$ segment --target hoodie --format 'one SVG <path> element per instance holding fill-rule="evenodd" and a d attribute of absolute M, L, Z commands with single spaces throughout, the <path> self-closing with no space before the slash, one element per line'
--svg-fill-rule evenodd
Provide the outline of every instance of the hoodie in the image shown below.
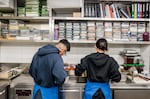
<path fill-rule="evenodd" d="M 121 75 L 119 71 L 118 70 L 119 66 L 115 60 L 113 59 L 115 58 L 110 57 L 110 56 L 103 53 L 100 53 L 96 52 L 98 53 L 93 53 L 81 59 L 81 63 L 77 65 L 76 64 L 75 75 L 80 76 L 86 69 L 87 73 L 87 77 L 89 81 L 96 82 L 109 82 L 110 78 L 112 81 L 119 82 L 121 79 Z"/>
<path fill-rule="evenodd" d="M 51 87 L 59 85 L 61 85 L 64 81 L 66 77 L 67 76 L 65 71 L 64 68 L 64 64 L 62 59 L 60 55 L 59 56 L 59 51 L 55 46 L 51 45 L 47 45 L 45 46 L 44 46 L 37 51 L 34 56 L 32 60 L 32 62 L 30 66 L 29 72 L 30 74 L 33 78 L 35 82 L 36 83 L 41 86 L 46 87 Z"/>

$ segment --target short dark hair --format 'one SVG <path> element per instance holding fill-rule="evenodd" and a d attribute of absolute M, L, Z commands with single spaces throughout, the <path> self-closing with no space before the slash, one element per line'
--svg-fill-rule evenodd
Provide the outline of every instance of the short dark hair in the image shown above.
<path fill-rule="evenodd" d="M 67 51 L 70 51 L 70 46 L 71 48 L 70 43 L 67 39 L 63 39 L 58 42 L 63 44 L 67 47 Z"/>
<path fill-rule="evenodd" d="M 106 39 L 102 38 L 101 38 L 97 40 L 96 45 L 97 48 L 102 50 L 105 51 L 103 50 L 108 50 L 108 44 Z"/>

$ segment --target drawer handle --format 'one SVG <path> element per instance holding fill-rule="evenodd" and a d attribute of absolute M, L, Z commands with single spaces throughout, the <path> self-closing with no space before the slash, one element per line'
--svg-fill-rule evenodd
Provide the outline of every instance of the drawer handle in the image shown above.
<path fill-rule="evenodd" d="M 4 90 L 0 92 L 0 96 L 1 95 L 5 93 L 5 90 Z"/>
<path fill-rule="evenodd" d="M 80 90 L 60 90 L 60 92 L 80 92 Z"/>

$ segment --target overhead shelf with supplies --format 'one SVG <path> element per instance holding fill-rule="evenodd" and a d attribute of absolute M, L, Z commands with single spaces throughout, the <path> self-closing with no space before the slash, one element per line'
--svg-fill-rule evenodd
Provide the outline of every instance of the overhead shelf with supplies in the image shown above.
<path fill-rule="evenodd" d="M 14 9 L 14 0 L 0 0 L 0 11 L 9 12 L 9 11 L 13 11 Z"/>

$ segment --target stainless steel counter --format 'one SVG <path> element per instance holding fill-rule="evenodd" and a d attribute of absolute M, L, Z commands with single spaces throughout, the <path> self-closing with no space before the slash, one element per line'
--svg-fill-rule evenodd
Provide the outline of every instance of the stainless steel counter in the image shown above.
<path fill-rule="evenodd" d="M 7 86 L 10 84 L 11 86 L 12 87 L 16 86 L 17 85 L 23 85 L 21 84 L 26 85 L 32 85 L 34 84 L 33 80 L 30 75 L 22 75 L 24 74 L 21 75 L 18 77 L 12 80 L 11 83 L 8 82 L 10 81 L 4 80 L 0 80 L 0 88 Z M 138 84 L 132 83 L 121 82 L 117 83 L 110 83 L 110 87 L 113 89 L 150 89 L 150 84 Z M 64 82 L 64 87 L 84 87 L 85 83 L 77 83 L 76 78 L 77 77 L 67 77 L 65 83 Z"/>
<path fill-rule="evenodd" d="M 148 99 L 149 96 L 150 98 L 149 92 L 150 94 L 150 84 L 142 84 L 128 83 L 124 81 L 122 81 L 118 83 L 110 83 L 110 85 L 112 92 L 113 99 Z M 82 99 L 84 90 L 85 83 L 77 83 L 76 78 L 77 77 L 67 77 L 67 78 L 64 85 L 64 89 L 61 90 L 61 93 L 64 94 L 65 98 L 66 99 Z"/>
<path fill-rule="evenodd" d="M 5 80 L 0 80 L 0 92 L 2 90 L 9 85 L 9 81 Z"/>
<path fill-rule="evenodd" d="M 16 77 L 16 78 L 11 80 L 9 91 L 9 99 L 32 99 L 33 86 L 34 84 L 33 80 L 30 75 L 26 74 L 21 74 L 20 76 Z"/>
<path fill-rule="evenodd" d="M 9 81 L 4 81 L 0 80 L 0 99 L 7 99 L 8 98 L 7 95 L 8 91 L 7 93 L 7 88 L 9 84 Z"/>
<path fill-rule="evenodd" d="M 112 89 L 150 89 L 150 84 L 141 84 L 129 83 L 121 81 L 122 82 L 116 83 L 110 83 L 111 90 Z M 66 80 L 64 86 L 69 87 L 84 87 L 85 83 L 77 83 L 76 78 L 77 77 L 70 77 L 66 78 Z"/>
<path fill-rule="evenodd" d="M 140 93 L 139 94 L 145 93 L 149 93 L 150 91 L 150 84 L 143 84 L 127 83 L 122 81 L 118 83 L 110 83 L 110 86 L 114 94 L 115 99 L 120 99 L 120 98 L 115 98 L 117 97 L 121 97 L 120 94 L 124 95 L 124 93 L 126 94 L 132 93 L 136 91 Z M 34 83 L 33 80 L 30 75 L 25 75 L 21 74 L 21 75 L 11 81 L 11 83 L 8 82 L 10 81 L 0 81 L 0 87 L 1 89 L 9 85 L 10 83 L 10 91 L 9 95 L 11 98 L 8 99 L 15 99 L 13 98 L 17 95 L 13 95 L 11 96 L 12 95 L 10 94 L 14 94 L 15 90 L 20 89 L 21 87 L 21 89 L 25 88 L 26 89 L 31 89 L 32 91 Z M 74 98 L 71 97 L 76 97 L 75 99 L 83 99 L 82 98 L 84 90 L 85 83 L 77 83 L 76 77 L 67 77 L 65 82 L 64 84 L 64 88 L 59 91 L 62 92 L 66 98 L 64 99 L 74 99 Z M 119 92 L 123 92 L 119 94 L 118 94 Z M 32 97 L 30 96 L 28 99 L 29 99 Z M 122 97 L 121 99 L 124 99 Z M 147 95 L 142 95 L 145 96 Z M 131 95 L 133 94 L 129 94 Z M 134 97 L 132 98 L 134 99 Z M 131 99 L 130 97 L 129 99 Z M 139 99 L 138 97 L 137 99 Z"/>
<path fill-rule="evenodd" d="M 28 85 L 33 86 L 34 84 L 34 82 L 31 76 L 27 74 L 21 74 L 21 75 L 12 80 L 10 84 L 10 87 L 13 87 L 21 85 Z"/>
<path fill-rule="evenodd" d="M 124 82 L 121 82 L 117 83 L 110 83 L 111 90 L 112 89 L 149 89 L 150 91 L 150 84 L 142 84 L 128 83 Z"/>

